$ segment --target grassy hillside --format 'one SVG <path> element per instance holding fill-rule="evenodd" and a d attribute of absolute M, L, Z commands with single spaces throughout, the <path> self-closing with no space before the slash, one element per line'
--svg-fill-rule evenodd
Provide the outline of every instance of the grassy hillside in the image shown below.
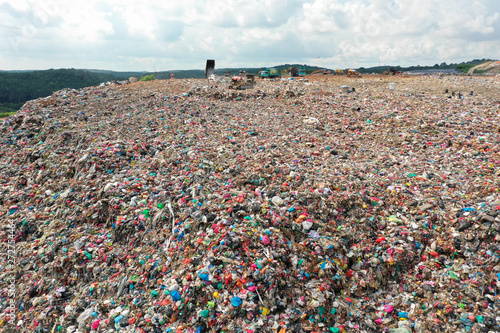
<path fill-rule="evenodd" d="M 499 74 L 500 72 L 500 61 L 489 61 L 470 68 L 468 72 L 470 74 L 481 74 L 492 75 Z"/>
<path fill-rule="evenodd" d="M 13 114 L 19 110 L 22 106 L 24 103 L 0 103 L 0 119 L 3 118 L 7 117 Z"/>

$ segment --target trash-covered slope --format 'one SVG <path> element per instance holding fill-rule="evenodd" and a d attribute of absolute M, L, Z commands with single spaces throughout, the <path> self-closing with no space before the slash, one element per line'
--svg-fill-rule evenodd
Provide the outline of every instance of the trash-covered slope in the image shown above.
<path fill-rule="evenodd" d="M 305 82 L 260 82 L 255 90 L 240 92 L 226 90 L 224 82 L 171 80 L 60 91 L 47 98 L 28 102 L 18 114 L 2 122 L 0 149 L 0 192 L 4 248 L 8 245 L 9 226 L 15 225 L 16 263 L 12 268 L 4 261 L 2 276 L 2 326 L 9 326 L 8 302 L 14 298 L 19 332 L 108 332 L 384 332 L 439 332 L 463 330 L 499 331 L 498 305 L 500 203 L 499 190 L 499 135 L 498 101 L 483 93 L 457 97 L 442 93 L 442 86 L 478 91 L 499 82 L 453 78 L 447 79 L 432 78 L 400 78 L 394 91 L 384 81 L 336 79 L 313 84 Z M 343 94 L 339 87 L 344 84 L 356 86 L 355 92 Z M 14 296 L 6 292 L 14 276 L 17 288 Z"/>

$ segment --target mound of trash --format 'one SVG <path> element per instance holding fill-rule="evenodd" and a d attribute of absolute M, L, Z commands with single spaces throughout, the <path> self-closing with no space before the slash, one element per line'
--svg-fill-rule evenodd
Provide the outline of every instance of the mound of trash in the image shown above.
<path fill-rule="evenodd" d="M 239 92 L 229 91 L 222 81 L 176 80 L 114 84 L 56 92 L 51 96 L 26 103 L 16 115 L 2 121 L 0 141 L 0 193 L 3 254 L 15 243 L 15 251 L 4 256 L 1 277 L 0 327 L 14 327 L 21 332 L 351 332 L 500 332 L 498 284 L 500 277 L 500 133 L 499 102 L 482 92 L 454 98 L 437 92 L 443 86 L 442 78 L 401 78 L 395 90 L 375 80 L 355 81 L 356 90 L 339 89 L 352 81 L 314 83 L 283 81 L 257 83 L 256 89 Z M 471 91 L 485 82 L 457 79 Z M 436 93 L 420 93 L 436 84 Z"/>

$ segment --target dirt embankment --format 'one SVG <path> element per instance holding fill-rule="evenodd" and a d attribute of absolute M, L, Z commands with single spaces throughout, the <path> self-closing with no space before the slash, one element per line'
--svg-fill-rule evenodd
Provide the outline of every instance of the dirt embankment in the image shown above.
<path fill-rule="evenodd" d="M 483 74 L 481 73 L 488 74 L 499 74 L 500 72 L 500 61 L 489 61 L 471 68 L 468 72 L 469 75 L 474 74 Z"/>

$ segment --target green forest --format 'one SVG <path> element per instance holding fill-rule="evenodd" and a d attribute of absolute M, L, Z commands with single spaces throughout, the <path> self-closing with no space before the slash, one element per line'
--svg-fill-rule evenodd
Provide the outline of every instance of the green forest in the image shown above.
<path fill-rule="evenodd" d="M 101 73 L 94 73 L 86 70 L 68 69 L 49 70 L 25 72 L 0 72 L 0 114 L 5 117 L 18 110 L 26 101 L 50 95 L 55 91 L 65 88 L 80 88 L 97 85 L 105 81 L 109 81 L 117 78 L 113 75 Z"/>

